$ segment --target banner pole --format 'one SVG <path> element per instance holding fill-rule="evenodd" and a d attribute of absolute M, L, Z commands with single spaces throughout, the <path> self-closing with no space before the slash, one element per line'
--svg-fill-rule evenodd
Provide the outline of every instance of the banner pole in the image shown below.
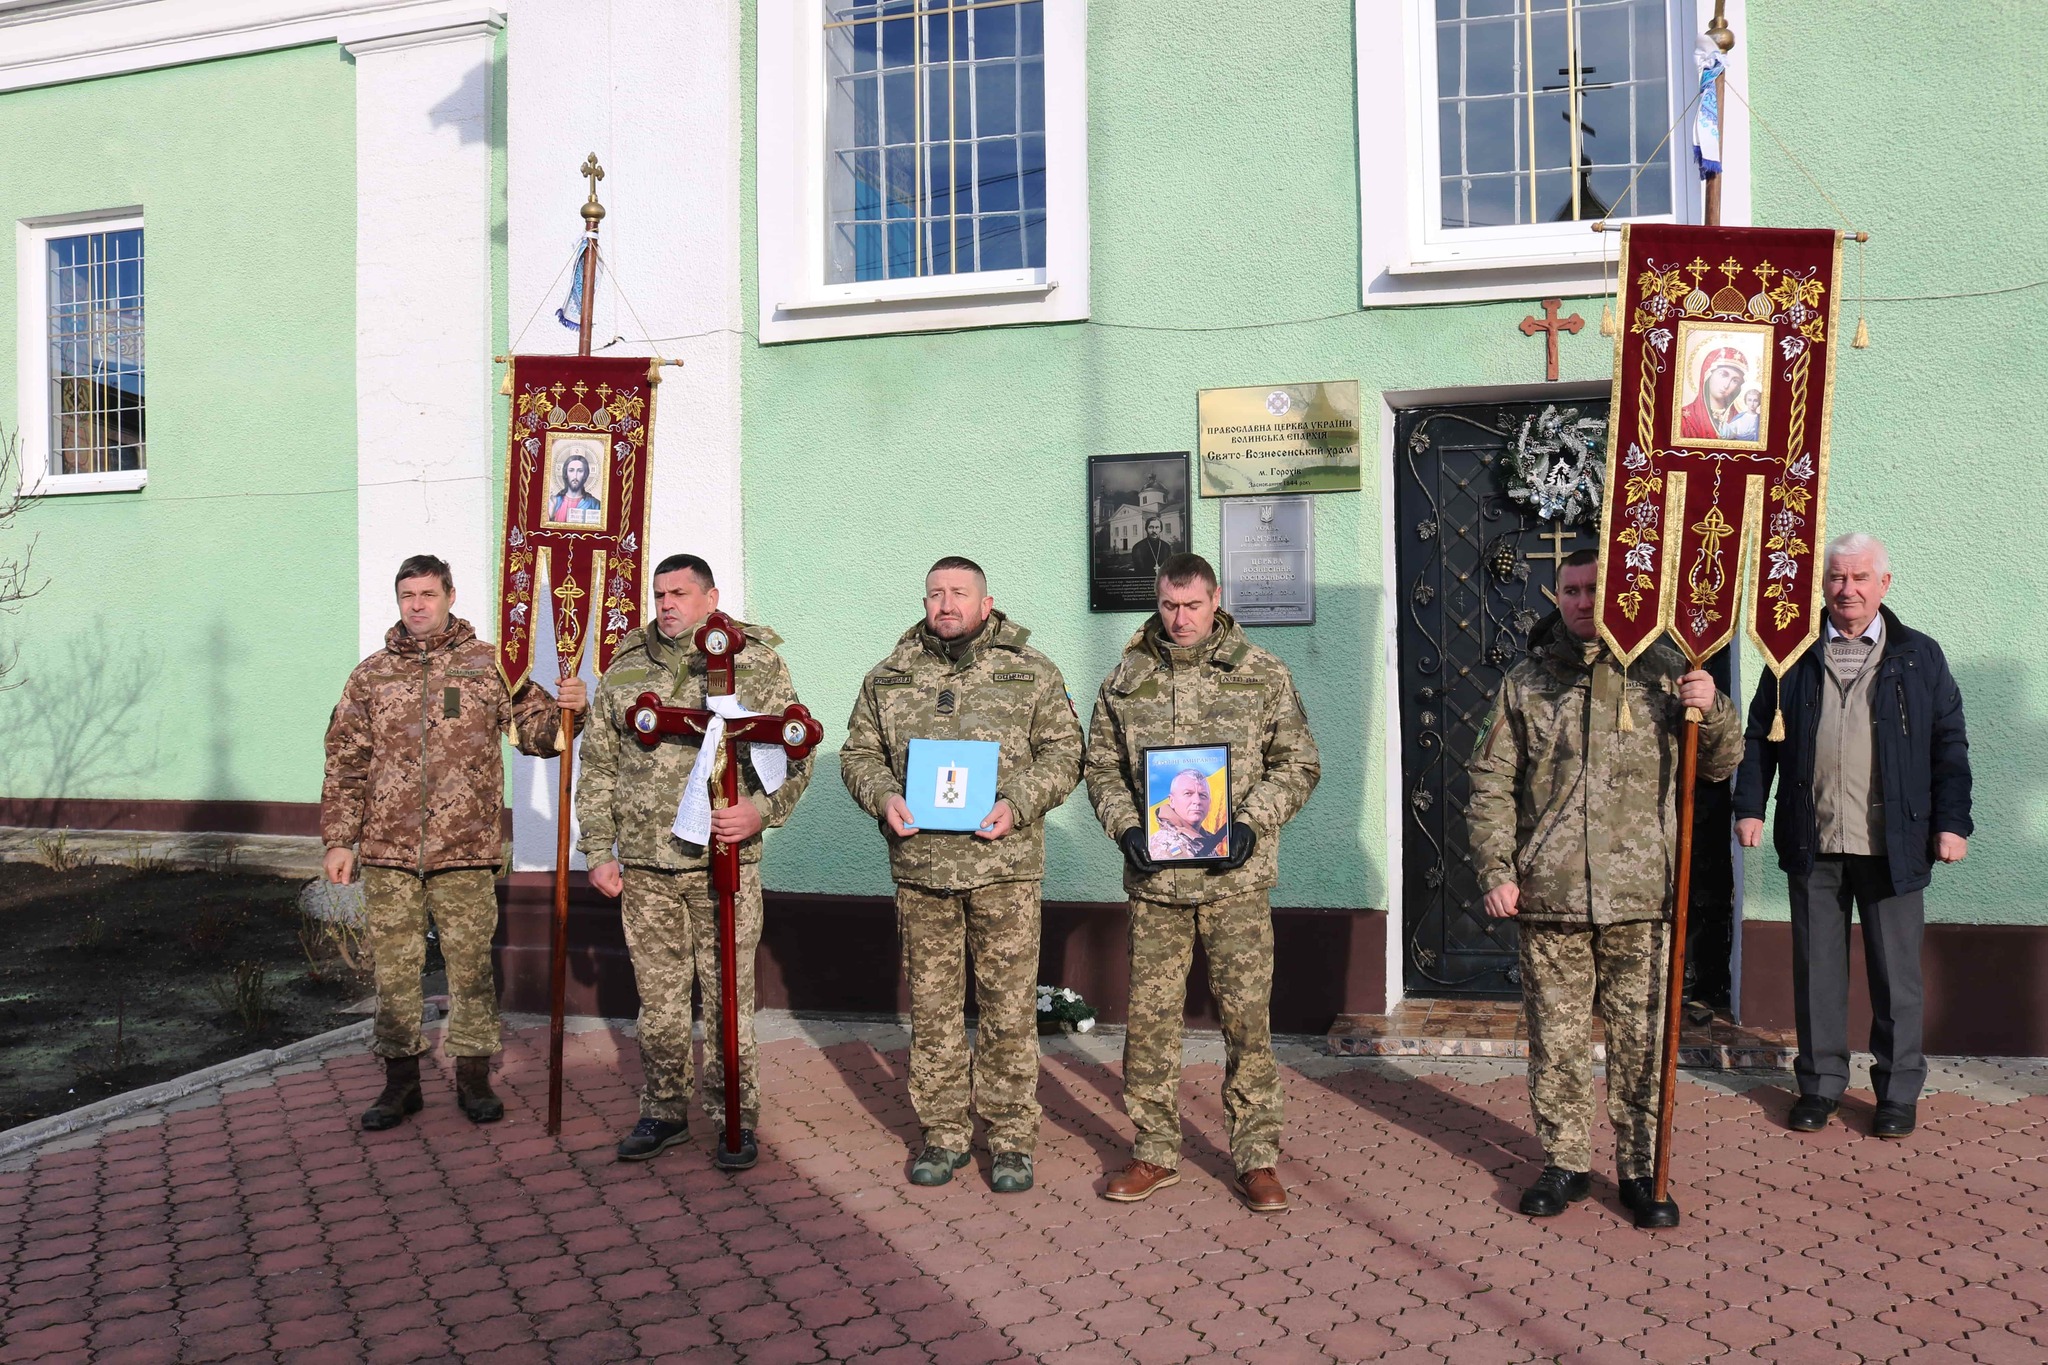
<path fill-rule="evenodd" d="M 551 1137 L 559 1134 L 561 1123 L 566 996 L 566 974 L 571 811 L 574 771 L 574 727 L 571 715 L 565 711 L 560 716 L 556 857 L 550 963 L 550 1020 L 548 1113 L 546 1131 Z M 598 233 L 605 211 L 597 199 L 596 183 L 604 174 L 593 152 L 581 170 L 590 183 L 589 197 L 581 209 L 585 232 L 581 262 L 582 289 L 579 315 L 578 356 L 590 356 L 598 259 Z M 558 653 L 562 681 L 574 677 L 582 652 L 579 646 L 572 657 Z"/>

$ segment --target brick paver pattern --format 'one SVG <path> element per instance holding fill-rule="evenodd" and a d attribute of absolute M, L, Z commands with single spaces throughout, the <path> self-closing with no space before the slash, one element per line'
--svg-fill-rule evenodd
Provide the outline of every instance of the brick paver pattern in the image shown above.
<path fill-rule="evenodd" d="M 1638 1233 L 1618 1208 L 1611 1170 L 1597 1171 L 1594 1198 L 1545 1223 L 1521 1217 L 1513 1205 L 1538 1165 L 1523 1083 L 1512 1065 L 1293 1057 L 1283 1166 L 1296 1206 L 1282 1217 L 1245 1212 L 1229 1194 L 1217 1066 L 1190 1066 L 1183 1095 L 1192 1128 L 1182 1184 L 1134 1207 L 1103 1203 L 1096 1191 L 1129 1150 L 1113 1041 L 1048 1048 L 1037 1190 L 1019 1197 L 991 1194 L 985 1152 L 947 1188 L 913 1189 L 903 1179 L 914 1137 L 899 1030 L 834 1042 L 788 1036 L 764 1045 L 762 1162 L 738 1176 L 710 1168 L 711 1126 L 650 1164 L 615 1164 L 611 1146 L 636 1117 L 637 1049 L 610 1028 L 571 1035 L 563 1135 L 543 1134 L 545 1030 L 512 1031 L 498 1084 L 511 1109 L 505 1123 L 473 1128 L 455 1109 L 445 1061 L 432 1062 L 426 1112 L 391 1133 L 360 1133 L 353 1120 L 379 1087 L 373 1059 L 344 1056 L 42 1154 L 0 1177 L 0 1358 L 9 1361 L 678 1361 L 1074 1362 L 1215 1360 L 1500 1365 L 1524 1361 L 2026 1362 L 2048 1361 L 2048 1097 L 1987 1082 L 1927 1096 L 1918 1134 L 1902 1144 L 1871 1139 L 1867 1093 L 1819 1136 L 1786 1133 L 1786 1081 L 1686 1079 L 1675 1190 L 1687 1219 L 1675 1233 Z"/>

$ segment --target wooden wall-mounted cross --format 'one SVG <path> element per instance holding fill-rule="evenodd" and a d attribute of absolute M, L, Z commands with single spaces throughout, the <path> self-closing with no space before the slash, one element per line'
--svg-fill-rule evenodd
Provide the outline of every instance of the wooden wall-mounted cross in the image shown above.
<path fill-rule="evenodd" d="M 1535 336 L 1539 330 L 1545 332 L 1547 357 L 1546 382 L 1556 382 L 1559 378 L 1558 335 L 1560 331 L 1577 334 L 1583 326 L 1583 319 L 1576 314 L 1560 319 L 1557 312 L 1563 300 L 1556 298 L 1542 300 L 1544 315 L 1540 321 L 1535 316 L 1524 317 L 1518 329 L 1526 336 Z"/>

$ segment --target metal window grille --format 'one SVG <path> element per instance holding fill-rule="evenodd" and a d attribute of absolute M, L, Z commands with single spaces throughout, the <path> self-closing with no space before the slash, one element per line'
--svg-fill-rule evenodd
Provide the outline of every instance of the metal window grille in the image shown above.
<path fill-rule="evenodd" d="M 55 238 L 48 242 L 48 327 L 52 421 L 49 472 L 56 476 L 144 469 L 144 251 L 141 227 Z"/>
<path fill-rule="evenodd" d="M 1673 119 L 1671 44 L 1666 0 L 1435 0 L 1441 224 L 1446 230 L 1671 213 L 1673 143 L 1667 142 L 1629 192 L 1628 187 Z"/>
<path fill-rule="evenodd" d="M 1045 267 L 1046 254 L 1043 0 L 824 0 L 828 87 L 826 183 L 828 282 L 842 283 Z"/>

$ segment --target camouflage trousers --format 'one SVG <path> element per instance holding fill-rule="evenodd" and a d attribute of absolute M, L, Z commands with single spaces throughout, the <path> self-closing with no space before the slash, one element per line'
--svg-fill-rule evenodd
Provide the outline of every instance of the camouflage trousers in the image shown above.
<path fill-rule="evenodd" d="M 699 1099 L 701 1109 L 716 1122 L 724 1121 L 725 1101 L 719 957 L 718 902 L 709 871 L 667 872 L 628 866 L 624 868 L 623 924 L 641 1003 L 637 1029 L 645 1078 L 641 1104 L 641 1116 L 672 1122 L 686 1122 L 694 1072 L 692 986 L 701 992 L 706 1044 Z M 740 887 L 735 897 L 737 964 L 740 972 L 737 1005 L 741 1125 L 757 1128 L 759 1116 L 758 1056 L 754 1030 L 755 960 L 764 922 L 758 864 L 742 863 Z"/>
<path fill-rule="evenodd" d="M 1529 1038 L 1529 1085 L 1537 1135 L 1551 1164 L 1570 1171 L 1590 1171 L 1593 1106 L 1591 1016 L 1597 1008 L 1605 1028 L 1609 1115 L 1616 1134 L 1619 1178 L 1649 1177 L 1653 1171 L 1658 1102 L 1658 1049 L 1666 958 L 1664 924 L 1645 921 L 1587 929 L 1565 929 L 1528 925 L 1520 926 L 1520 960 Z"/>
<path fill-rule="evenodd" d="M 1010 881 L 962 891 L 941 892 L 900 884 L 896 900 L 904 973 L 911 989 L 912 1017 L 909 1089 L 927 1143 L 954 1151 L 970 1150 L 973 1129 L 970 1107 L 987 1123 L 990 1150 L 1031 1155 L 1035 1150 L 1041 1111 L 1036 1095 L 1039 1067 L 1036 1025 L 1036 987 L 1041 921 L 1038 881 Z M 972 955 L 979 1036 L 971 1064 L 963 1017 L 966 958 Z"/>
<path fill-rule="evenodd" d="M 1194 906 L 1172 905 L 1133 898 L 1130 903 L 1130 1000 L 1124 1059 L 1125 1108 L 1136 1126 L 1135 1158 L 1167 1169 L 1178 1167 L 1182 1134 L 1178 1099 L 1186 992 L 1194 942 L 1199 935 L 1208 963 L 1208 981 L 1221 1017 L 1226 1053 L 1223 1099 L 1233 1163 L 1239 1173 L 1277 1164 L 1283 1117 L 1283 1090 L 1272 1048 L 1270 1018 L 1274 941 L 1268 893 L 1263 890 Z"/>
<path fill-rule="evenodd" d="M 378 1002 L 371 1051 L 382 1058 L 410 1057 L 424 1052 L 422 976 L 429 920 L 434 925 L 449 981 L 450 1013 L 443 1041 L 447 1055 L 459 1057 L 487 1057 L 501 1051 L 499 1012 L 491 949 L 498 918 L 494 869 L 456 869 L 420 875 L 403 869 L 367 865 L 363 870 L 368 930 Z"/>

